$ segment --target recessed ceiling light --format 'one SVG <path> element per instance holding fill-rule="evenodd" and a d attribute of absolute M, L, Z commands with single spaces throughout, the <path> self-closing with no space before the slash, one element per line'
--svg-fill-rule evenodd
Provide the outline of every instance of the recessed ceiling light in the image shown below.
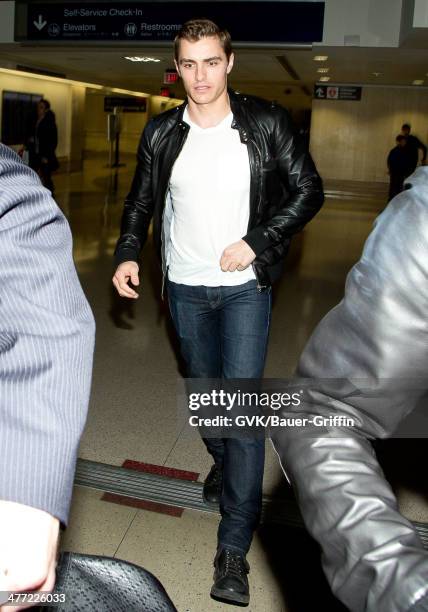
<path fill-rule="evenodd" d="M 328 73 L 330 70 L 331 69 L 327 67 L 325 68 L 318 68 L 317 71 L 319 73 Z"/>
<path fill-rule="evenodd" d="M 424 84 L 424 80 L 414 80 L 412 84 L 415 85 L 422 85 Z"/>
<path fill-rule="evenodd" d="M 318 61 L 321 62 L 329 60 L 327 55 L 318 55 L 313 57 L 314 61 Z"/>
<path fill-rule="evenodd" d="M 322 82 L 328 82 L 330 79 L 330 77 L 326 76 L 322 76 L 324 77 L 320 77 L 319 81 Z"/>
<path fill-rule="evenodd" d="M 159 62 L 162 60 L 155 58 L 150 57 L 132 56 L 126 56 L 123 58 L 132 62 Z"/>

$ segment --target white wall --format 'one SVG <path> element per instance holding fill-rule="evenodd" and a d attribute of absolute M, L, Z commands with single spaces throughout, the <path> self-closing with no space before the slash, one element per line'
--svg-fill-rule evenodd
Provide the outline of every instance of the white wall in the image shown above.
<path fill-rule="evenodd" d="M 414 0 L 415 4 L 413 22 L 413 27 L 417 27 L 421 28 L 424 27 L 428 27 L 428 4 L 427 0 Z"/>
<path fill-rule="evenodd" d="M 9 43 L 14 42 L 14 20 L 15 2 L 7 0 L 8 1 L 0 1 L 0 43 Z"/>
<path fill-rule="evenodd" d="M 353 43 L 345 37 L 358 37 L 356 44 L 363 47 L 399 47 L 402 4 L 404 0 L 326 0 L 325 5 L 324 36 L 322 44 L 326 46 L 341 46 Z"/>
<path fill-rule="evenodd" d="M 410 123 L 415 134 L 426 144 L 428 139 L 428 89 L 418 90 L 412 87 L 399 88 L 363 87 L 362 97 L 361 101 L 313 100 L 310 149 L 322 178 L 329 179 L 374 182 L 388 182 L 386 159 L 389 152 L 395 145 L 395 139 L 403 123 Z"/>
<path fill-rule="evenodd" d="M 175 107 L 182 104 L 183 100 L 174 98 L 168 98 L 160 96 L 151 96 L 150 101 L 150 116 L 154 116 L 160 113 Z"/>
<path fill-rule="evenodd" d="M 70 148 L 72 105 L 72 86 L 65 84 L 27 76 L 16 76 L 0 72 L 0 117 L 2 112 L 2 95 L 3 91 L 11 91 L 24 93 L 41 94 L 51 103 L 51 108 L 55 114 L 58 128 L 58 147 L 56 151 L 57 157 L 69 157 Z"/>

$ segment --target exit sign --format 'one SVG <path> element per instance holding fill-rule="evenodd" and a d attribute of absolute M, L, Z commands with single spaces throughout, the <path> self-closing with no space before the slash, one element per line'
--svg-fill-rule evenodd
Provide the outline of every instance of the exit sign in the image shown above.
<path fill-rule="evenodd" d="M 164 73 L 163 83 L 166 85 L 174 84 L 178 82 L 179 76 L 176 70 L 174 69 L 166 69 Z"/>

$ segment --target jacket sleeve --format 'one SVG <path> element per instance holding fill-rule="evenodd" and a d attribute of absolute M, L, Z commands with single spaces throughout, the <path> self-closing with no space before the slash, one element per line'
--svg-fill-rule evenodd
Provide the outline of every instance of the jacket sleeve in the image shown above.
<path fill-rule="evenodd" d="M 79 282 L 72 258 L 72 241 L 68 223 L 47 190 L 41 184 L 36 174 L 21 162 L 18 156 L 5 146 L 0 144 L 0 463 L 0 499 L 12 501 L 41 509 L 58 518 L 63 523 L 67 523 L 78 447 L 85 422 L 89 397 L 95 327 L 92 314 Z"/>
<path fill-rule="evenodd" d="M 148 230 L 153 213 L 154 203 L 152 188 L 152 156 L 151 139 L 153 131 L 153 123 L 149 122 L 143 132 L 139 145 L 137 155 L 137 165 L 130 191 L 124 202 L 124 208 L 122 216 L 120 237 L 117 243 L 115 251 L 115 261 L 116 265 L 126 261 L 138 261 L 139 254 L 147 238 Z"/>
<path fill-rule="evenodd" d="M 379 437 L 391 435 L 402 419 L 415 407 L 418 400 L 428 387 L 427 363 L 428 357 L 428 332 L 427 323 L 428 301 L 428 201 L 427 196 L 428 168 L 421 168 L 408 180 L 412 187 L 395 198 L 378 218 L 364 248 L 362 256 L 347 277 L 344 299 L 321 321 L 307 344 L 299 363 L 298 376 L 310 379 L 312 403 L 318 413 L 344 412 L 359 423 L 364 434 Z M 420 181 L 424 173 L 425 181 Z"/>
<path fill-rule="evenodd" d="M 428 337 L 427 317 L 428 307 L 428 167 L 420 168 L 409 180 L 413 187 L 394 198 L 379 218 L 366 244 L 361 258 L 347 277 L 344 300 L 322 320 L 309 341 L 300 361 L 298 375 L 308 378 L 302 406 L 283 410 L 281 415 L 306 417 L 306 426 L 273 428 L 272 441 L 294 489 L 306 527 L 322 548 L 323 567 L 333 592 L 351 611 L 387 612 L 419 609 L 414 600 L 427 590 L 427 556 L 413 527 L 398 511 L 397 501 L 376 459 L 375 452 L 367 438 L 385 437 L 394 432 L 398 436 L 427 436 L 426 401 L 423 395 L 427 387 Z M 351 417 L 356 425 L 322 427 L 313 425 L 317 416 L 325 417 Z M 417 406 L 410 419 L 397 429 L 402 419 Z M 302 388 L 299 378 L 297 389 Z"/>
<path fill-rule="evenodd" d="M 427 153 L 427 148 L 425 144 L 421 141 L 418 138 L 418 147 L 421 151 L 422 149 L 422 162 L 424 162 L 426 161 Z"/>
<path fill-rule="evenodd" d="M 322 183 L 311 157 L 302 139 L 295 131 L 288 113 L 283 107 L 275 106 L 273 110 L 273 125 L 272 146 L 281 180 L 289 195 L 283 199 L 279 208 L 271 218 L 265 221 L 253 229 L 243 238 L 257 255 L 269 247 L 279 244 L 301 230 L 312 219 L 322 206 L 324 199 Z"/>

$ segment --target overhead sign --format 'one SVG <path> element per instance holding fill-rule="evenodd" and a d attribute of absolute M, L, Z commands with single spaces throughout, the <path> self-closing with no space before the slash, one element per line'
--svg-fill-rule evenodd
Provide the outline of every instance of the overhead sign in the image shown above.
<path fill-rule="evenodd" d="M 115 107 L 120 108 L 124 112 L 146 112 L 146 97 L 140 97 L 110 96 L 106 96 L 104 99 L 104 112 L 112 112 Z"/>
<path fill-rule="evenodd" d="M 356 86 L 322 85 L 315 85 L 314 90 L 314 98 L 318 99 L 337 100 L 360 101 L 362 93 L 362 87 Z"/>
<path fill-rule="evenodd" d="M 15 2 L 15 40 L 50 41 L 145 41 L 152 42 L 171 41 L 185 21 L 201 15 L 201 2 L 154 1 L 140 2 L 90 0 L 85 2 L 70 0 L 63 2 L 24 2 Z M 247 1 L 239 0 L 218 2 L 213 0 L 203 3 L 203 15 L 229 30 L 235 42 L 308 43 L 323 41 L 324 1 L 295 1 L 285 0 L 269 1 L 257 0 Z"/>

